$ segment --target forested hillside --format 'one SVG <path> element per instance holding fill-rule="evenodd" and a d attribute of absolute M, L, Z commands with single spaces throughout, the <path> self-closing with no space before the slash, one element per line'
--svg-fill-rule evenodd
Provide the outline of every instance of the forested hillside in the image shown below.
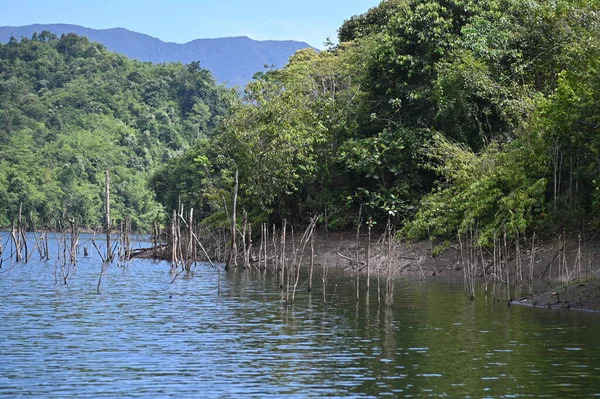
<path fill-rule="evenodd" d="M 239 206 L 248 212 L 251 220 L 280 220 L 307 221 L 311 214 L 326 213 L 329 228 L 345 229 L 356 225 L 361 207 L 363 219 L 383 223 L 389 218 L 408 237 L 451 236 L 477 230 L 480 245 L 504 234 L 514 238 L 528 230 L 553 231 L 575 228 L 597 229 L 600 218 L 600 7 L 596 0 L 521 1 L 513 0 L 385 0 L 378 6 L 348 20 L 339 29 L 340 44 L 320 53 L 309 49 L 298 52 L 283 69 L 263 74 L 248 85 L 243 98 L 235 104 L 216 135 L 208 138 L 155 174 L 151 183 L 163 204 L 172 208 L 180 201 L 204 212 L 205 223 L 224 224 L 226 219 L 225 198 L 230 200 L 235 170 L 239 171 Z"/>
<path fill-rule="evenodd" d="M 228 92 L 217 86 L 211 74 L 196 63 L 185 65 L 175 63 L 156 65 L 138 62 L 108 51 L 101 45 L 73 34 L 58 36 L 45 32 L 19 42 L 13 39 L 7 45 L 0 45 L 0 226 L 11 225 L 22 207 L 22 212 L 33 224 L 53 226 L 70 218 L 85 227 L 102 226 L 102 198 L 105 170 L 109 168 L 112 179 L 111 201 L 116 222 L 125 216 L 132 217 L 134 229 L 145 229 L 160 213 L 161 208 L 147 184 L 149 173 L 174 156 L 181 154 L 192 145 L 211 135 L 221 115 L 225 114 Z"/>
<path fill-rule="evenodd" d="M 192 207 L 207 226 L 225 226 L 231 211 L 234 176 L 239 173 L 238 211 L 247 210 L 250 221 L 305 223 L 313 214 L 325 214 L 329 229 L 352 229 L 361 218 L 383 225 L 389 219 L 406 237 L 449 236 L 477 231 L 477 241 L 483 245 L 505 234 L 513 239 L 529 231 L 597 230 L 600 226 L 600 18 L 598 0 L 520 1 L 512 0 L 385 0 L 378 6 L 347 20 L 339 29 L 340 44 L 320 53 L 308 48 L 297 52 L 283 69 L 258 74 L 240 98 L 219 88 L 199 63 L 151 65 L 129 60 L 81 37 L 69 34 L 58 38 L 48 33 L 0 46 L 0 225 L 9 225 L 20 209 L 39 224 L 74 218 L 84 226 L 100 225 L 104 169 L 110 168 L 113 178 L 113 207 L 116 219 L 129 214 L 139 230 L 164 213 L 154 197 L 169 211 L 178 206 Z"/>

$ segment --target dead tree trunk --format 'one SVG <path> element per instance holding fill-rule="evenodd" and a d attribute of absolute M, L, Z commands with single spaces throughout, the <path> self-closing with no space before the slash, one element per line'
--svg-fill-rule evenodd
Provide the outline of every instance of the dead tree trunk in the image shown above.
<path fill-rule="evenodd" d="M 233 193 L 232 215 L 231 222 L 231 245 L 229 255 L 225 266 L 225 270 L 229 270 L 233 262 L 236 268 L 237 266 L 237 252 L 236 235 L 237 225 L 236 216 L 237 201 L 239 185 L 239 172 L 236 168 L 235 177 L 235 181 Z"/>
<path fill-rule="evenodd" d="M 306 246 L 310 241 L 312 244 L 312 238 L 317 221 L 320 216 L 314 215 L 311 221 L 300 241 L 301 251 L 299 261 L 296 265 L 296 274 L 292 297 L 292 304 L 295 299 L 295 295 L 297 288 L 300 276 L 300 270 L 304 255 Z M 312 251 L 311 254 L 312 257 Z M 312 267 L 311 270 L 312 273 Z"/>
<path fill-rule="evenodd" d="M 248 228 L 247 213 L 245 209 L 244 208 L 243 215 L 243 221 L 242 240 L 243 263 L 243 267 L 246 271 L 249 267 L 249 256 L 248 251 L 247 240 L 246 240 Z"/>
<path fill-rule="evenodd" d="M 45 258 L 46 260 L 50 260 L 49 249 L 48 237 L 49 233 L 49 229 L 47 227 L 46 230 L 44 237 L 44 241 L 45 245 L 44 244 Z"/>
<path fill-rule="evenodd" d="M 283 221 L 281 236 L 281 240 L 280 247 L 281 245 L 280 254 L 280 289 L 283 290 L 285 281 L 286 256 L 286 239 L 287 221 L 285 218 Z"/>
<path fill-rule="evenodd" d="M 77 252 L 79 236 L 77 229 L 77 226 L 74 219 L 68 219 L 69 224 L 71 229 L 69 257 L 71 265 L 75 266 L 77 262 Z"/>
<path fill-rule="evenodd" d="M 388 274 L 386 284 L 386 305 L 391 307 L 393 304 L 393 292 L 394 284 L 392 278 L 392 232 L 391 221 L 388 217 L 387 233 L 388 239 L 388 266 L 387 264 L 388 270 Z"/>
<path fill-rule="evenodd" d="M 192 267 L 192 264 L 196 258 L 194 256 L 194 241 L 193 218 L 193 208 L 190 209 L 189 217 L 187 225 L 188 231 L 187 238 L 187 242 L 185 254 L 185 270 L 190 271 Z"/>
<path fill-rule="evenodd" d="M 13 221 L 11 225 L 11 235 L 13 244 L 15 247 L 15 262 L 20 262 L 21 258 L 20 239 L 20 235 L 17 233 L 16 228 L 14 221 Z"/>
<path fill-rule="evenodd" d="M 310 265 L 309 281 L 308 292 L 312 292 L 312 282 L 313 278 L 314 262 L 314 235 L 311 235 L 310 240 L 310 248 L 311 252 Z"/>
<path fill-rule="evenodd" d="M 370 287 L 370 254 L 371 238 L 372 220 L 373 219 L 369 218 L 368 225 L 368 233 L 366 251 L 366 259 L 367 281 L 367 285 L 366 289 L 368 294 Z"/>
<path fill-rule="evenodd" d="M 156 221 L 153 225 L 152 244 L 152 257 L 153 259 L 157 259 L 157 239 L 158 231 L 157 224 Z"/>
<path fill-rule="evenodd" d="M 173 210 L 173 213 L 171 223 L 171 257 L 172 263 L 171 265 L 172 269 L 176 269 L 178 266 L 178 260 L 177 256 L 178 254 L 177 250 L 178 246 L 178 241 L 177 216 L 177 211 Z"/>
<path fill-rule="evenodd" d="M 110 174 L 108 169 L 106 169 L 105 176 L 105 222 L 106 234 L 107 250 L 107 254 L 106 259 L 108 263 L 112 262 L 113 258 L 111 243 L 111 226 L 110 203 Z"/>
<path fill-rule="evenodd" d="M 357 302 L 360 298 L 360 263 L 359 256 L 360 234 L 360 230 L 362 222 L 362 203 L 359 210 L 356 239 L 355 256 L 355 262 L 356 284 L 356 296 Z"/>

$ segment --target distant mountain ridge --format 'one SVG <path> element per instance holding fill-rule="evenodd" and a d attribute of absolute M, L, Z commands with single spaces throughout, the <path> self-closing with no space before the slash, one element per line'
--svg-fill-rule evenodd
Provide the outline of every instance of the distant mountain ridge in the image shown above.
<path fill-rule="evenodd" d="M 197 39 L 184 44 L 166 42 L 148 35 L 121 28 L 98 30 L 70 24 L 35 24 L 26 26 L 8 26 L 0 27 L 0 43 L 7 43 L 12 36 L 19 40 L 23 37 L 30 38 L 35 32 L 39 33 L 45 30 L 53 33 L 59 36 L 63 34 L 74 33 L 80 36 L 85 36 L 92 41 L 101 43 L 109 50 L 122 54 L 130 58 L 146 62 L 160 63 L 167 62 L 177 62 L 188 63 L 199 60 L 201 66 L 211 71 L 217 80 L 230 86 L 244 86 L 256 72 L 264 70 L 264 65 L 274 65 L 279 68 L 286 64 L 290 56 L 298 50 L 309 47 L 307 43 L 296 41 L 258 41 L 245 37 L 236 37 L 209 39 Z"/>

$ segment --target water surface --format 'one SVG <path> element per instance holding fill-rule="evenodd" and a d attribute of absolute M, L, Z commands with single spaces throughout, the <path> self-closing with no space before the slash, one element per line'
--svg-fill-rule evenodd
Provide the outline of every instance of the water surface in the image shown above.
<path fill-rule="evenodd" d="M 294 305 L 286 308 L 276 280 L 270 274 L 242 272 L 220 275 L 207 264 L 198 264 L 190 274 L 181 274 L 174 282 L 169 263 L 137 260 L 122 265 L 114 264 L 106 271 L 99 294 L 96 289 L 101 266 L 99 256 L 91 252 L 88 258 L 81 256 L 66 285 L 54 277 L 61 272 L 54 255 L 50 261 L 41 261 L 35 254 L 28 264 L 4 262 L 0 271 L 0 397 L 90 398 L 163 397 L 185 398 L 208 397 L 529 397 L 600 397 L 600 317 L 596 314 L 496 305 L 480 291 L 474 303 L 467 301 L 460 282 L 438 280 L 418 281 L 399 279 L 395 282 L 395 305 L 388 309 L 377 301 L 377 281 L 372 279 L 370 295 L 366 294 L 363 280 L 359 301 L 350 277 L 330 270 L 324 303 L 319 270 L 316 274 L 314 292 L 308 295 L 304 277 Z"/>

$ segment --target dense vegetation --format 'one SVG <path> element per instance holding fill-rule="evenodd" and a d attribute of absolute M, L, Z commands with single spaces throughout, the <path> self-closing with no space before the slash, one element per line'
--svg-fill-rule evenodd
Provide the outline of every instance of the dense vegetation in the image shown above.
<path fill-rule="evenodd" d="M 514 0 L 385 0 L 378 6 L 347 20 L 339 30 L 340 44 L 320 53 L 310 49 L 298 51 L 284 68 L 258 73 L 240 98 L 224 93 L 198 64 L 145 65 L 108 52 L 103 47 L 71 34 L 59 39 L 46 34 L 0 46 L 0 168 L 0 225 L 13 221 L 19 206 L 42 222 L 75 216 L 83 225 L 99 225 L 103 169 L 113 170 L 116 215 L 132 215 L 141 229 L 161 212 L 149 191 L 150 187 L 166 211 L 184 205 L 210 226 L 225 226 L 231 211 L 234 176 L 239 171 L 239 210 L 247 211 L 251 222 L 284 220 L 305 223 L 313 214 L 325 212 L 329 228 L 346 229 L 356 225 L 360 208 L 364 219 L 382 224 L 389 218 L 408 237 L 451 236 L 477 230 L 480 245 L 504 233 L 513 237 L 531 230 L 596 229 L 600 228 L 600 5 L 597 0 L 518 1 Z"/>
<path fill-rule="evenodd" d="M 515 0 L 385 0 L 378 6 L 346 21 L 339 30 L 340 44 L 320 53 L 308 49 L 297 52 L 283 69 L 256 75 L 214 136 L 205 139 L 181 157 L 172 160 L 152 178 L 152 186 L 167 207 L 175 207 L 179 201 L 202 211 L 207 223 L 223 224 L 230 202 L 234 170 L 240 171 L 239 205 L 255 220 L 282 220 L 306 221 L 309 215 L 326 211 L 330 227 L 342 229 L 355 225 L 359 208 L 376 222 L 391 218 L 407 237 L 448 236 L 478 228 L 482 245 L 503 232 L 513 236 L 531 229 L 597 228 L 600 220 L 600 24 L 599 3 L 594 0 L 521 1 Z"/>
<path fill-rule="evenodd" d="M 14 39 L 0 48 L 0 226 L 8 226 L 17 216 L 20 210 L 33 224 L 52 226 L 68 218 L 83 226 L 94 227 L 102 225 L 102 198 L 105 170 L 109 169 L 112 176 L 112 209 L 116 223 L 124 216 L 132 217 L 135 229 L 146 229 L 162 210 L 147 184 L 149 175 L 160 164 L 183 152 L 193 144 L 211 135 L 220 116 L 225 113 L 227 92 L 217 86 L 208 71 L 199 67 L 199 63 L 154 65 L 130 60 L 123 56 L 109 52 L 101 45 L 72 34 L 57 37 L 47 32 L 19 41 Z"/>

